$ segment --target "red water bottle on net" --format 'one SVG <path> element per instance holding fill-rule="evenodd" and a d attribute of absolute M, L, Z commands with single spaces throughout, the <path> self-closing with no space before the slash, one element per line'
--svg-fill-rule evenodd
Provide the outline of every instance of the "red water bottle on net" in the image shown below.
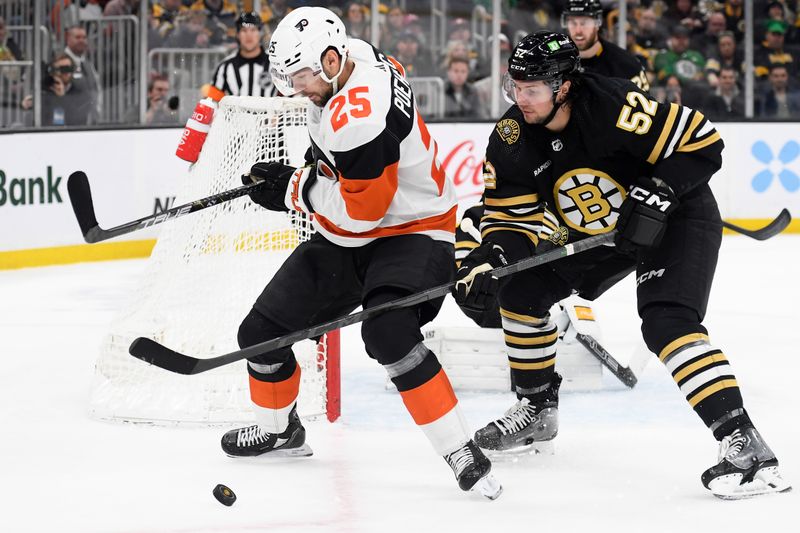
<path fill-rule="evenodd" d="M 197 161 L 203 145 L 209 132 L 214 113 L 218 106 L 218 101 L 225 95 L 215 87 L 211 86 L 209 90 L 206 91 L 208 95 L 197 104 L 183 131 L 176 151 L 176 155 L 183 160 L 193 163 Z"/>

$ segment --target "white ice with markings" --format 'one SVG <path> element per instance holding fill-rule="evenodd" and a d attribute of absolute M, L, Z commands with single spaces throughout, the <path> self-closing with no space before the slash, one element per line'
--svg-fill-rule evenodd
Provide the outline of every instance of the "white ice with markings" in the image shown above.
<path fill-rule="evenodd" d="M 781 461 L 782 474 L 798 488 L 792 493 L 733 502 L 715 499 L 700 483 L 700 473 L 716 461 L 717 444 L 682 397 L 663 366 L 653 359 L 636 388 L 630 391 L 608 374 L 600 392 L 561 394 L 561 429 L 552 456 L 534 456 L 515 462 L 496 463 L 493 472 L 505 488 L 497 502 L 460 492 L 445 461 L 434 454 L 405 411 L 398 394 L 386 390 L 383 370 L 365 355 L 357 325 L 343 331 L 343 416 L 335 425 L 322 421 L 307 423 L 308 441 L 315 451 L 313 458 L 234 460 L 223 455 L 218 444 L 224 428 L 196 429 L 111 424 L 92 420 L 85 414 L 93 363 L 105 329 L 143 269 L 144 261 L 120 261 L 0 272 L 0 422 L 0 532 L 54 532 L 421 531 L 563 531 L 624 532 L 761 531 L 766 527 L 790 530 L 797 525 L 800 502 L 800 443 L 798 379 L 800 372 L 800 328 L 798 324 L 800 237 L 783 236 L 761 243 L 742 237 L 725 237 L 706 324 L 712 340 L 729 357 L 753 420 Z M 634 304 L 634 282 L 631 276 L 595 304 L 607 348 L 624 363 L 640 336 Z M 514 401 L 510 394 L 460 393 L 461 406 L 474 428 L 501 414 Z M 219 482 L 231 487 L 239 498 L 231 508 L 214 500 L 212 490 Z M 442 324 L 464 324 L 450 300 L 437 320 Z"/>

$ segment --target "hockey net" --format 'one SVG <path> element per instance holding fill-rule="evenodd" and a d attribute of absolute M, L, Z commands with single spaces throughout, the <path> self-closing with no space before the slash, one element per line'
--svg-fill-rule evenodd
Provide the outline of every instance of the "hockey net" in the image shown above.
<path fill-rule="evenodd" d="M 140 282 L 132 291 L 132 300 L 113 322 L 103 342 L 96 366 L 89 411 L 95 418 L 162 424 L 174 423 L 223 424 L 252 421 L 245 360 L 194 376 L 177 375 L 147 364 L 128 355 L 128 346 L 137 336 L 149 337 L 180 352 L 202 357 L 223 354 L 237 349 L 237 328 L 264 287 L 290 253 L 301 242 L 308 239 L 313 231 L 306 217 L 267 211 L 244 197 L 165 223 Z M 199 159 L 179 185 L 176 205 L 241 186 L 241 177 L 255 162 L 278 160 L 290 165 L 300 166 L 309 143 L 306 125 L 306 100 L 280 98 L 226 97 L 221 101 Z M 333 421 L 339 414 L 338 331 L 319 340 L 298 343 L 293 347 L 302 371 L 298 412 L 306 418 L 326 415 Z"/>

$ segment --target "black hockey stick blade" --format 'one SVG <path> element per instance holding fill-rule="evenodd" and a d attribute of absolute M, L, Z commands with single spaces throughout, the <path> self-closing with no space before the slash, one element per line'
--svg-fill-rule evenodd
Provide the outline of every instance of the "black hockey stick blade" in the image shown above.
<path fill-rule="evenodd" d="M 98 232 L 102 232 L 97 221 L 92 198 L 91 191 L 87 175 L 82 171 L 76 171 L 69 176 L 67 184 L 68 191 L 71 204 L 82 233 L 86 242 L 91 243 L 97 242 Z"/>
<path fill-rule="evenodd" d="M 70 175 L 67 185 L 71 203 L 85 241 L 89 243 L 96 243 L 166 222 L 190 213 L 198 211 L 244 196 L 263 186 L 266 182 L 262 181 L 232 189 L 172 208 L 160 213 L 145 217 L 107 229 L 102 229 L 97 221 L 89 184 L 86 174 L 80 170 Z"/>
<path fill-rule="evenodd" d="M 151 339 L 140 337 L 134 340 L 128 350 L 132 356 L 158 367 L 176 373 L 190 375 L 201 373 L 233 362 L 262 355 L 305 339 L 321 336 L 322 334 L 361 322 L 386 311 L 413 306 L 424 302 L 443 297 L 448 293 L 455 284 L 451 282 L 342 317 L 338 319 L 222 355 L 203 359 L 179 353 L 166 347 Z M 615 231 L 594 236 L 492 270 L 492 274 L 500 278 L 594 248 L 605 245 L 612 245 Z"/>
<path fill-rule="evenodd" d="M 603 365 L 627 387 L 632 388 L 637 384 L 638 378 L 631 368 L 623 366 L 591 336 L 580 333 L 578 333 L 575 339 L 596 357 L 600 360 Z"/>
<path fill-rule="evenodd" d="M 785 230 L 791 222 L 792 218 L 788 209 L 784 208 L 774 220 L 762 228 L 754 230 L 749 230 L 725 221 L 723 221 L 723 227 L 735 232 L 752 238 L 761 241 L 769 239 L 779 234 Z"/>

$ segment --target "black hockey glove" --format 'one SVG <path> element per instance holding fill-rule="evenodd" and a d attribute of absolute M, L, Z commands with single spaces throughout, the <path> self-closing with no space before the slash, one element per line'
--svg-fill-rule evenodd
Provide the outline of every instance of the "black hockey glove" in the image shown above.
<path fill-rule="evenodd" d="M 503 249 L 499 246 L 491 243 L 485 243 L 476 248 L 465 257 L 456 275 L 456 282 L 453 290 L 453 294 L 458 305 L 466 310 L 475 311 L 481 311 L 492 306 L 497 295 L 499 280 L 489 272 L 493 269 L 507 264 Z"/>
<path fill-rule="evenodd" d="M 253 165 L 249 173 L 242 176 L 242 183 L 246 185 L 254 183 L 263 182 L 262 186 L 249 193 L 250 199 L 268 210 L 289 212 L 284 200 L 291 176 L 296 169 L 290 166 L 277 162 L 260 162 Z"/>
<path fill-rule="evenodd" d="M 671 189 L 665 184 L 659 184 L 652 179 L 641 178 L 630 190 L 628 195 L 621 205 L 619 216 L 616 223 L 617 234 L 615 238 L 615 245 L 620 252 L 634 255 L 639 249 L 657 247 L 665 233 L 668 217 L 677 207 L 679 203 Z"/>

